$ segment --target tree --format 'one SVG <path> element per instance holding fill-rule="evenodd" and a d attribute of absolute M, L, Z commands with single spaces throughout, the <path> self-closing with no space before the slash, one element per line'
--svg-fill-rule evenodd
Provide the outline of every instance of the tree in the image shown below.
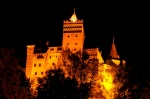
<path fill-rule="evenodd" d="M 56 99 L 80 99 L 80 94 L 81 92 L 79 88 L 77 87 L 78 83 L 76 79 L 72 79 L 68 77 L 66 79 L 63 72 L 61 69 L 56 69 L 58 70 L 51 70 L 47 71 L 47 73 L 46 77 L 42 78 L 39 78 L 39 84 L 40 84 L 38 88 L 38 94 L 37 99 L 51 99 L 49 98 Z"/>
<path fill-rule="evenodd" d="M 21 72 L 20 67 L 18 63 L 18 59 L 16 58 L 14 54 L 15 54 L 15 50 L 11 48 L 0 48 L 0 91 L 1 89 L 0 95 L 1 99 L 28 99 L 28 95 L 27 97 L 28 91 L 27 93 L 26 87 L 23 86 L 21 80 L 21 76 L 22 70 Z"/>
<path fill-rule="evenodd" d="M 47 76 L 41 79 L 39 79 L 39 83 L 40 85 L 38 88 L 38 97 L 39 99 L 44 97 L 45 99 L 49 98 L 66 99 L 87 99 L 89 96 L 92 85 L 95 79 L 94 78 L 95 76 L 98 72 L 98 60 L 94 58 L 93 59 L 89 59 L 89 55 L 85 52 L 82 53 L 80 52 L 73 53 L 68 50 L 69 51 L 65 51 L 62 53 L 63 59 L 63 63 L 57 71 L 57 69 L 53 70 L 49 70 L 47 73 Z"/>
<path fill-rule="evenodd" d="M 63 65 L 62 65 L 64 69 L 64 70 L 68 76 L 72 78 L 76 78 L 80 84 L 85 83 L 90 83 L 94 82 L 95 78 L 95 74 L 96 76 L 98 72 L 98 59 L 94 58 L 89 58 L 89 56 L 87 52 L 85 51 L 84 50 L 82 54 L 80 51 L 79 51 L 75 53 L 73 53 L 69 51 L 64 51 L 63 54 Z"/>
<path fill-rule="evenodd" d="M 135 99 L 145 99 L 146 96 L 145 93 L 146 92 L 148 91 L 150 87 L 149 83 L 150 81 L 149 76 L 150 78 L 150 72 L 148 68 L 147 70 L 148 65 L 144 64 L 136 64 L 130 65 L 132 64 L 127 64 L 125 67 L 121 66 L 117 69 L 119 69 L 117 75 L 117 79 L 123 84 L 121 88 L 119 89 L 119 93 L 117 97 L 120 99 L 128 98 Z"/>

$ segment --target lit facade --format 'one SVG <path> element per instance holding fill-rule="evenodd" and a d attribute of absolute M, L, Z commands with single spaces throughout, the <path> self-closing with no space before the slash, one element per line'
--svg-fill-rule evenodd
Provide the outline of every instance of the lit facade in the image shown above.
<path fill-rule="evenodd" d="M 59 65 L 60 67 L 62 60 L 62 51 L 70 49 L 69 50 L 74 53 L 74 52 L 81 51 L 81 53 L 84 49 L 90 56 L 90 58 L 95 58 L 99 59 L 99 63 L 102 64 L 104 63 L 104 61 L 101 55 L 101 53 L 98 48 L 93 48 L 85 49 L 83 48 L 84 44 L 85 35 L 84 31 L 83 20 L 78 20 L 76 15 L 74 10 L 74 12 L 70 19 L 63 22 L 63 33 L 62 46 L 53 47 L 49 47 L 49 45 L 47 41 L 46 46 L 44 50 L 41 48 L 36 48 L 36 45 L 27 45 L 27 50 L 26 67 L 26 74 L 27 78 L 43 77 L 46 71 L 50 69 L 58 68 Z"/>
<path fill-rule="evenodd" d="M 26 66 L 26 77 L 31 79 L 34 82 L 31 87 L 35 90 L 38 85 L 37 80 L 36 78 L 40 77 L 41 78 L 45 76 L 45 72 L 50 69 L 56 69 L 60 66 L 62 66 L 62 59 L 63 51 L 68 49 L 73 53 L 79 51 L 83 52 L 83 50 L 87 52 L 89 54 L 89 58 L 95 58 L 99 60 L 99 64 L 102 66 L 106 66 L 120 65 L 120 61 L 119 56 L 117 52 L 116 47 L 114 41 L 114 37 L 113 40 L 112 45 L 109 57 L 106 61 L 106 63 L 105 64 L 101 54 L 103 53 L 97 48 L 93 48 L 85 49 L 83 48 L 84 44 L 85 36 L 84 29 L 83 20 L 78 20 L 74 10 L 74 12 L 70 19 L 68 20 L 64 20 L 63 23 L 63 33 L 62 42 L 62 46 L 53 46 L 55 47 L 49 46 L 49 42 L 46 42 L 45 47 L 38 47 L 35 45 L 27 45 L 27 49 Z M 100 69 L 98 72 L 98 73 L 102 74 Z M 122 61 L 123 64 L 125 64 L 125 61 Z"/>

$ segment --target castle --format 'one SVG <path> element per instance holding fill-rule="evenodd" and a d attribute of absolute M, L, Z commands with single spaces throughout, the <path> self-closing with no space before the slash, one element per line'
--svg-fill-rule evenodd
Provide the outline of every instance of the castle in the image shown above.
<path fill-rule="evenodd" d="M 49 46 L 49 42 L 47 41 L 45 45 L 45 47 L 41 48 L 40 46 L 40 48 L 35 45 L 27 45 L 27 49 L 26 66 L 26 77 L 28 78 L 32 78 L 43 77 L 45 73 L 48 69 L 52 69 L 59 65 L 62 61 L 62 51 L 65 50 L 70 49 L 70 51 L 74 53 L 74 52 L 81 51 L 81 52 L 84 50 L 89 54 L 90 58 L 96 58 L 99 60 L 99 64 L 104 64 L 104 61 L 101 54 L 103 53 L 97 48 L 93 48 L 85 49 L 83 48 L 85 36 L 83 22 L 83 20 L 79 20 L 76 15 L 75 10 L 74 11 L 74 12 L 70 19 L 68 20 L 63 21 L 63 33 L 62 46 L 57 46 L 53 47 Z M 121 64 L 120 63 L 119 56 L 117 53 L 117 51 L 114 42 L 114 38 L 113 41 L 110 55 L 110 59 L 106 61 L 109 65 L 109 63 L 114 63 L 117 65 Z"/>

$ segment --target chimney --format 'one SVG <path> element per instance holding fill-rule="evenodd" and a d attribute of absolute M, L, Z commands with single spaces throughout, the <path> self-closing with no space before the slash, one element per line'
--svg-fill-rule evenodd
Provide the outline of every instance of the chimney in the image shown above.
<path fill-rule="evenodd" d="M 46 41 L 46 46 L 49 46 L 49 41 Z"/>

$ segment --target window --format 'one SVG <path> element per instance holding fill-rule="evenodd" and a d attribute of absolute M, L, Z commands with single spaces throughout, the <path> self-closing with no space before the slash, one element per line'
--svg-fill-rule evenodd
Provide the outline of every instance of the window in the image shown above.
<path fill-rule="evenodd" d="M 56 57 L 57 59 L 57 56 Z"/>
<path fill-rule="evenodd" d="M 68 37 L 70 37 L 69 34 Z"/>
<path fill-rule="evenodd" d="M 53 65 L 55 65 L 54 61 L 52 64 Z"/>
<path fill-rule="evenodd" d="M 69 43 L 66 44 L 69 45 Z"/>
<path fill-rule="evenodd" d="M 41 75 L 43 75 L 43 72 L 41 72 Z"/>
<path fill-rule="evenodd" d="M 54 48 L 49 49 L 52 50 L 54 50 Z"/>
<path fill-rule="evenodd" d="M 39 66 L 41 66 L 41 63 L 39 63 Z"/>
<path fill-rule="evenodd" d="M 51 55 L 50 58 L 51 60 Z"/>
<path fill-rule="evenodd" d="M 76 50 L 76 49 L 77 48 L 73 49 Z"/>
<path fill-rule="evenodd" d="M 78 37 L 78 35 L 74 36 L 77 37 Z"/>
<path fill-rule="evenodd" d="M 34 67 L 36 67 L 36 64 L 34 64 Z"/>
<path fill-rule="evenodd" d="M 74 44 L 77 45 L 77 43 Z"/>
<path fill-rule="evenodd" d="M 37 75 L 37 72 L 35 72 L 35 75 Z"/>
<path fill-rule="evenodd" d="M 58 48 L 58 50 L 62 50 L 62 48 Z"/>

